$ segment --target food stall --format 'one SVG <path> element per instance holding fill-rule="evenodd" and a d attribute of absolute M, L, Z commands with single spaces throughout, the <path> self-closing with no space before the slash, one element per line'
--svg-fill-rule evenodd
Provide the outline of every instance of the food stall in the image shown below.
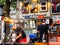
<path fill-rule="evenodd" d="M 53 26 L 56 27 L 56 31 L 55 29 L 56 32 L 49 35 L 49 45 L 60 45 L 60 16 L 58 15 L 54 16 L 53 17 L 53 21 L 55 25 Z M 51 37 L 52 37 L 52 38 L 51 39 Z"/>

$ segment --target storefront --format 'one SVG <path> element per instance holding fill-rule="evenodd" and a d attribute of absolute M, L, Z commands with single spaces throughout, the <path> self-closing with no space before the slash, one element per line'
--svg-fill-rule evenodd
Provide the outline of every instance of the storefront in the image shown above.
<path fill-rule="evenodd" d="M 48 6 L 48 1 L 47 0 L 43 1 L 45 0 L 41 1 L 43 0 L 28 0 L 24 1 L 19 1 L 19 7 L 18 5 L 19 11 L 20 16 L 19 14 L 19 16 L 21 20 L 23 20 L 24 25 L 25 29 L 26 30 L 28 30 L 26 32 L 28 35 L 31 34 L 33 29 L 34 30 L 36 31 L 37 29 L 37 27 L 40 23 L 41 25 L 41 20 L 44 19 L 46 20 L 46 24 L 49 24 L 49 20 L 51 17 L 50 16 L 50 12 L 47 11 L 49 11 Z M 46 16 L 47 16 L 47 17 L 46 18 Z M 28 34 L 28 33 L 29 33 L 30 34 Z"/>
<path fill-rule="evenodd" d="M 49 19 L 51 19 L 51 17 L 49 16 L 44 16 L 49 14 L 45 13 L 40 13 L 42 14 L 38 13 L 40 14 L 36 13 L 34 14 L 21 14 L 20 17 L 20 22 L 22 19 L 23 24 L 24 22 L 25 31 L 28 37 L 31 33 L 36 33 L 37 31 L 37 27 L 40 23 L 41 25 L 41 20 L 44 19 L 46 20 L 46 24 L 50 25 L 49 24 Z"/>

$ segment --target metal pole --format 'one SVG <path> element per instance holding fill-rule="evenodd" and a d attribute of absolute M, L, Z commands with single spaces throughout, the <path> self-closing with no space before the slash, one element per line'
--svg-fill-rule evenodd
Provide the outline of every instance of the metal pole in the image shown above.
<path fill-rule="evenodd" d="M 17 6 L 18 10 L 17 11 L 16 18 L 19 19 L 19 0 L 17 0 Z"/>

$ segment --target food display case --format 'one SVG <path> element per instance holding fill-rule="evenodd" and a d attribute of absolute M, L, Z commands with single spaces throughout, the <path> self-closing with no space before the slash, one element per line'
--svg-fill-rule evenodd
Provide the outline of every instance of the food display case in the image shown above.
<path fill-rule="evenodd" d="M 28 35 L 31 34 L 34 29 L 36 30 L 35 22 L 36 21 L 32 20 L 28 19 L 30 20 L 25 20 L 24 23 L 25 27 L 24 25 L 26 34 L 28 33 Z"/>

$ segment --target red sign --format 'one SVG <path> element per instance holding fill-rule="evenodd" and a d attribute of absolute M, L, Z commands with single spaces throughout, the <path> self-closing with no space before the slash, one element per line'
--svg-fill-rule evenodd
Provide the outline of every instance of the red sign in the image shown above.
<path fill-rule="evenodd" d="M 60 20 L 58 20 L 57 19 L 56 24 L 60 24 Z"/>
<path fill-rule="evenodd" d="M 60 45 L 60 36 L 56 36 L 57 41 L 55 42 L 51 41 L 50 40 L 49 45 Z"/>
<path fill-rule="evenodd" d="M 39 19 L 43 19 L 45 17 L 43 15 L 39 15 L 38 18 Z"/>

